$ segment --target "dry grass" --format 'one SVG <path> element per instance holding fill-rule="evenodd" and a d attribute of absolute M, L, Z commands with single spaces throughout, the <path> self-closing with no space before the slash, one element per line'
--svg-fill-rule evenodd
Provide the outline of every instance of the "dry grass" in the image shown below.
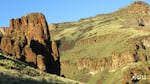
<path fill-rule="evenodd" d="M 48 74 L 33 68 L 29 66 L 28 65 L 21 62 L 10 57 L 8 59 L 8 56 L 0 55 L 0 77 L 1 81 L 0 79 L 0 84 L 76 84 L 80 83 L 72 80 L 70 80 L 65 78 L 59 77 L 55 75 Z"/>

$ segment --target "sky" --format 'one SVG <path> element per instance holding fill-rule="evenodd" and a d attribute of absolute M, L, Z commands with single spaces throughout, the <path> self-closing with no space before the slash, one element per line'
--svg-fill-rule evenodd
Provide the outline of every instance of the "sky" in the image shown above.
<path fill-rule="evenodd" d="M 9 22 L 11 18 L 18 18 L 23 16 L 27 14 L 29 14 L 33 12 L 39 12 L 44 14 L 47 20 L 48 24 L 53 23 L 68 22 L 73 21 L 77 21 L 82 18 L 86 18 L 100 14 L 103 14 L 110 13 L 128 5 L 134 2 L 136 0 L 1 0 L 0 3 L 0 27 L 4 27 L 9 26 Z M 150 4 L 150 0 L 141 0 L 144 1 Z"/>

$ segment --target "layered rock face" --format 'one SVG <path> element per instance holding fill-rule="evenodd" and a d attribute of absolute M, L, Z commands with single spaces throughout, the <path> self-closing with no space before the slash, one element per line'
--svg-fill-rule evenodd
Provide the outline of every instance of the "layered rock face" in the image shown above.
<path fill-rule="evenodd" d="M 39 69 L 50 73 L 57 74 L 59 75 L 60 73 L 60 65 L 58 57 L 59 57 L 56 43 L 54 42 L 56 41 L 51 42 L 50 40 L 50 36 L 48 26 L 44 15 L 40 13 L 31 13 L 33 14 L 29 14 L 20 18 L 10 20 L 10 27 L 6 30 L 8 31 L 4 31 L 4 33 L 1 39 L 0 48 L 1 49 L 3 53 L 15 56 L 16 58 L 24 61 L 28 63 L 32 66 L 39 68 Z"/>
<path fill-rule="evenodd" d="M 108 68 L 110 72 L 114 72 L 117 69 L 123 65 L 130 64 L 130 63 L 145 62 L 150 59 L 149 55 L 150 55 L 149 51 L 150 43 L 150 38 L 148 37 L 143 37 L 145 38 L 141 38 L 132 40 L 130 45 L 128 46 L 131 46 L 131 50 L 127 52 L 123 52 L 119 53 L 116 52 L 112 53 L 113 54 L 109 57 L 105 57 L 98 59 L 88 57 L 84 57 L 78 60 L 76 64 L 77 64 L 78 68 L 85 68 L 90 69 L 88 70 L 96 73 L 101 70 L 102 70 L 107 67 L 108 67 Z"/>

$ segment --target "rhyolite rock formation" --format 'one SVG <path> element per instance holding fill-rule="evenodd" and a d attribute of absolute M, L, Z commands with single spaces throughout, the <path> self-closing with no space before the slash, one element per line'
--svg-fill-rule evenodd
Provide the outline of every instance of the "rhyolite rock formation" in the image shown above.
<path fill-rule="evenodd" d="M 51 42 L 50 39 L 50 35 L 47 23 L 44 15 L 40 13 L 32 13 L 30 14 L 29 14 L 20 18 L 10 20 L 10 27 L 7 29 L 2 30 L 3 32 L 3 34 L 1 38 L 0 47 L 2 53 L 8 54 L 14 56 L 18 59 L 22 60 L 30 64 L 30 65 L 40 69 L 49 73 L 56 74 L 60 75 L 60 68 L 59 57 L 56 43 L 54 42 L 56 41 Z"/>

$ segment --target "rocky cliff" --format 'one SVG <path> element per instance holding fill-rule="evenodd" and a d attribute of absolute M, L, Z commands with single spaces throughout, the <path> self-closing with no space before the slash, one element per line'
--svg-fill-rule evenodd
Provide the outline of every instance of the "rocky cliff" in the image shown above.
<path fill-rule="evenodd" d="M 1 50 L 4 54 L 8 54 L 13 56 L 16 58 L 26 62 L 30 65 L 43 71 L 47 71 L 46 72 L 60 75 L 60 65 L 58 57 L 59 57 L 56 43 L 54 42 L 56 41 L 51 42 L 50 39 L 50 35 L 48 27 L 45 16 L 43 14 L 39 13 L 33 13 L 29 14 L 20 18 L 10 20 L 10 27 L 7 29 L 3 29 L 3 34 L 0 41 L 0 48 Z"/>

